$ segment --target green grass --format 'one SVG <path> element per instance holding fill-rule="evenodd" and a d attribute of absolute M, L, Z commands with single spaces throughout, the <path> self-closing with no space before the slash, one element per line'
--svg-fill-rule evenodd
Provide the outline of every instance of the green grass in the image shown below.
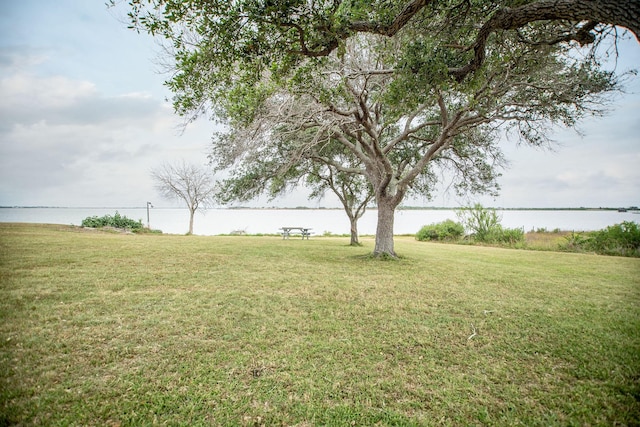
<path fill-rule="evenodd" d="M 0 224 L 0 425 L 81 425 L 86 426 L 199 425 L 337 425 L 529 425 L 638 425 L 640 421 L 640 259 L 417 242 L 413 237 L 396 238 L 399 261 L 371 260 L 372 238 L 363 238 L 364 247 L 349 247 L 347 238 L 317 237 L 307 241 L 269 237 L 238 236 L 218 237 L 114 234 L 57 226 Z"/>

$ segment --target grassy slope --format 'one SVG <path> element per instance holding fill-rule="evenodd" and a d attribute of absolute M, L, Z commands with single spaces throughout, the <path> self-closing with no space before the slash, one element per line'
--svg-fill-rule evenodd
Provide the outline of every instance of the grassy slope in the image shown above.
<path fill-rule="evenodd" d="M 373 425 L 588 425 L 639 424 L 640 418 L 640 259 L 421 243 L 409 238 L 396 239 L 401 261 L 374 261 L 365 256 L 373 246 L 366 239 L 364 248 L 347 247 L 347 239 L 323 238 L 284 241 L 274 237 L 215 237 L 111 234 L 79 232 L 68 227 L 0 224 L 0 425 L 10 423 L 46 425 Z"/>

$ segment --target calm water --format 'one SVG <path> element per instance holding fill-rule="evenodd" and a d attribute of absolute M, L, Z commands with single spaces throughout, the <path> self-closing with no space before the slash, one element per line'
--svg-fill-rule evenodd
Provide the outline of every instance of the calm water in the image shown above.
<path fill-rule="evenodd" d="M 344 211 L 337 209 L 214 209 L 195 213 L 194 233 L 200 235 L 226 234 L 236 230 L 243 230 L 249 234 L 266 233 L 277 233 L 281 226 L 302 226 L 312 228 L 315 235 L 330 232 L 336 234 L 349 234 L 349 223 Z M 640 215 L 631 212 L 601 211 L 556 211 L 505 210 L 499 212 L 502 218 L 502 226 L 510 228 L 523 228 L 527 231 L 540 228 L 580 231 L 596 230 L 625 221 L 640 222 Z M 0 222 L 17 222 L 80 225 L 84 218 L 91 216 L 113 215 L 116 211 L 129 218 L 147 223 L 147 208 L 121 209 L 103 208 L 0 208 Z M 424 225 L 449 219 L 458 220 L 454 210 L 397 210 L 395 218 L 395 234 L 414 234 Z M 165 233 L 184 234 L 188 229 L 189 216 L 187 209 L 156 208 L 150 210 L 150 224 L 152 228 L 161 230 Z M 359 234 L 375 234 L 377 210 L 369 210 L 359 222 Z"/>

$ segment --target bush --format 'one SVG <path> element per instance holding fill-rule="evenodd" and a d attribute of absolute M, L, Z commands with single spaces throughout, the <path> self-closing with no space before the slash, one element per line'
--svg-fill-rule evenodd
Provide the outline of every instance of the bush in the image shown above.
<path fill-rule="evenodd" d="M 525 234 L 523 229 L 514 228 L 512 229 L 504 229 L 500 226 L 500 232 L 498 236 L 498 242 L 501 243 L 511 245 L 516 245 L 525 241 Z"/>
<path fill-rule="evenodd" d="M 423 226 L 416 235 L 416 239 L 420 241 L 434 240 L 439 241 L 451 241 L 460 239 L 464 233 L 464 226 L 460 223 L 459 223 L 449 219 L 442 222 Z"/>
<path fill-rule="evenodd" d="M 525 239 L 525 232 L 521 229 L 504 229 L 500 223 L 501 220 L 495 209 L 489 209 L 485 208 L 480 204 L 475 204 L 474 206 L 462 209 L 457 212 L 457 215 L 468 231 L 472 233 L 474 240 L 478 242 L 494 244 L 502 244 L 515 245 L 519 243 L 523 243 Z"/>
<path fill-rule="evenodd" d="M 565 237 L 566 241 L 564 244 L 560 244 L 560 249 L 572 252 L 581 252 L 586 251 L 587 243 L 589 237 L 587 233 L 577 233 L 573 232 Z"/>
<path fill-rule="evenodd" d="M 474 206 L 461 209 L 457 213 L 458 217 L 464 226 L 473 236 L 476 241 L 488 243 L 494 240 L 501 230 L 500 219 L 495 209 L 489 209 L 485 208 L 480 204 L 475 204 Z"/>
<path fill-rule="evenodd" d="M 596 252 L 601 254 L 631 256 L 640 256 L 640 230 L 637 223 L 629 221 L 607 227 L 603 230 L 594 232 L 591 241 L 592 249 Z"/>
<path fill-rule="evenodd" d="M 608 227 L 602 230 L 586 233 L 573 233 L 567 237 L 567 242 L 560 248 L 571 251 L 590 252 L 606 255 L 633 256 L 640 257 L 640 229 L 637 223 L 629 221 L 628 221 Z"/>
<path fill-rule="evenodd" d="M 142 220 L 135 221 L 124 216 L 122 216 L 116 211 L 115 215 L 106 215 L 102 217 L 92 216 L 94 217 L 88 217 L 83 220 L 81 225 L 84 227 L 98 228 L 105 227 L 112 227 L 122 229 L 129 229 L 133 231 L 137 231 L 142 229 Z"/>

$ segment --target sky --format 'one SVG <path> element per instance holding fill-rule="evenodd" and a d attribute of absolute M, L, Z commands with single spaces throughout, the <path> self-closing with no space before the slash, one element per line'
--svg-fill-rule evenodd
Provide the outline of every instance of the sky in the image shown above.
<path fill-rule="evenodd" d="M 126 2 L 114 10 L 105 7 L 105 0 L 0 0 L 0 206 L 131 207 L 144 207 L 149 200 L 157 206 L 180 206 L 174 202 L 161 200 L 149 172 L 166 162 L 185 162 L 206 166 L 210 136 L 217 128 L 213 122 L 203 118 L 185 127 L 181 118 L 174 114 L 170 102 L 171 93 L 162 84 L 169 77 L 163 73 L 159 60 L 161 49 L 157 40 L 126 28 Z M 607 117 L 590 119 L 580 124 L 580 134 L 570 130 L 560 130 L 552 135 L 556 143 L 552 151 L 524 147 L 506 139 L 501 142 L 510 165 L 500 178 L 501 192 L 498 198 L 483 197 L 457 198 L 452 191 L 445 191 L 447 182 L 433 200 L 410 199 L 404 205 L 457 207 L 478 201 L 486 206 L 505 207 L 623 207 L 640 205 L 640 76 L 626 83 L 625 94 L 616 95 Z M 332 196 L 320 201 L 308 201 L 302 189 L 277 200 L 260 199 L 249 205 L 289 207 L 331 207 L 339 205 Z M 621 45 L 618 70 L 640 69 L 640 44 L 633 38 Z"/>

